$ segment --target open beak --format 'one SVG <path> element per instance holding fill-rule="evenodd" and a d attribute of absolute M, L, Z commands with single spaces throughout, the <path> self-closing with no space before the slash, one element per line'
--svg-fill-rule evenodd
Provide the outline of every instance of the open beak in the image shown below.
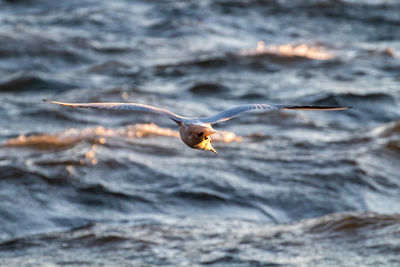
<path fill-rule="evenodd" d="M 211 143 L 211 139 L 209 136 L 208 139 L 207 148 L 206 149 L 211 151 L 216 154 L 218 154 L 216 150 L 212 147 Z"/>

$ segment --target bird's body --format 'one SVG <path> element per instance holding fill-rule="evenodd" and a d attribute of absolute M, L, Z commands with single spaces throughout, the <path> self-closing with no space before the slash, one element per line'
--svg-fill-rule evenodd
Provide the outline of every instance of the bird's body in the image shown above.
<path fill-rule="evenodd" d="M 207 150 L 217 153 L 211 144 L 211 138 L 210 136 L 218 131 L 212 128 L 212 124 L 228 120 L 234 118 L 242 113 L 257 110 L 274 110 L 281 109 L 304 110 L 323 110 L 327 111 L 348 109 L 348 107 L 332 107 L 310 106 L 279 105 L 259 104 L 251 104 L 243 105 L 222 111 L 210 117 L 198 118 L 191 118 L 178 115 L 170 111 L 164 109 L 142 104 L 134 103 L 68 103 L 44 100 L 43 101 L 64 106 L 87 108 L 118 109 L 138 111 L 150 112 L 165 116 L 177 123 L 180 128 L 180 136 L 183 142 L 188 146 L 194 149 Z"/>

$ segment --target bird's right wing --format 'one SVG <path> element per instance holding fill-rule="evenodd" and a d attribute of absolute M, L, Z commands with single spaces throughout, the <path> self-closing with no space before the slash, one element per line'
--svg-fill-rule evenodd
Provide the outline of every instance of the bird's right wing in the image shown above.
<path fill-rule="evenodd" d="M 108 109 L 130 110 L 135 111 L 141 111 L 154 113 L 168 117 L 172 120 L 178 123 L 185 122 L 187 119 L 172 112 L 164 109 L 147 105 L 135 103 L 113 103 L 109 102 L 97 103 L 71 103 L 59 102 L 55 101 L 43 100 L 45 102 L 56 104 L 64 106 L 84 108 Z"/>
<path fill-rule="evenodd" d="M 341 107 L 319 106 L 306 106 L 284 105 L 258 104 L 246 104 L 248 105 L 243 105 L 222 111 L 212 116 L 198 119 L 199 122 L 212 124 L 228 120 L 238 116 L 243 113 L 246 112 L 260 110 L 273 110 L 281 109 L 304 110 L 323 110 L 327 111 L 338 110 L 345 110 L 349 107 Z"/>

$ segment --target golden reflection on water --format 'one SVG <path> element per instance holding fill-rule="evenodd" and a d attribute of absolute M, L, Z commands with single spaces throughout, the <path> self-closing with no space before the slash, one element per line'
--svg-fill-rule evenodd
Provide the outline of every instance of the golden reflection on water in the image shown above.
<path fill-rule="evenodd" d="M 91 148 L 88 152 L 85 153 L 85 157 L 86 161 L 92 164 L 92 165 L 96 165 L 98 162 L 98 160 L 96 158 L 96 151 L 95 151 L 97 147 L 96 143 L 95 145 L 94 143 Z M 81 164 L 84 164 L 83 160 L 81 160 Z"/>
<path fill-rule="evenodd" d="M 48 149 L 73 145 L 84 140 L 94 143 L 91 150 L 86 153 L 85 157 L 91 160 L 94 156 L 97 145 L 106 144 L 107 138 L 114 137 L 142 138 L 154 136 L 165 136 L 169 137 L 180 138 L 179 132 L 168 128 L 163 128 L 153 123 L 149 124 L 141 124 L 129 125 L 123 128 L 117 129 L 112 129 L 99 126 L 92 128 L 79 129 L 71 128 L 59 133 L 51 134 L 29 135 L 31 136 L 21 135 L 15 138 L 12 138 L 4 142 L 3 146 L 24 147 L 34 147 L 40 149 Z M 213 135 L 213 141 L 228 143 L 241 141 L 241 137 L 237 136 L 231 132 L 219 132 Z"/>
<path fill-rule="evenodd" d="M 244 50 L 239 54 L 246 55 L 254 55 L 271 54 L 286 57 L 301 57 L 318 60 L 329 60 L 334 58 L 334 54 L 326 50 L 326 48 L 319 46 L 303 44 L 297 45 L 288 44 L 276 45 L 272 45 L 266 46 L 263 41 L 258 41 L 257 45 L 255 50 Z"/>

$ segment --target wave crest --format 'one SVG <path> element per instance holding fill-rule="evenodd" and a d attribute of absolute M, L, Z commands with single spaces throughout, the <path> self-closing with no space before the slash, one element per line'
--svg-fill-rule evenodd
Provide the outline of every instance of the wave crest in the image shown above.
<path fill-rule="evenodd" d="M 303 44 L 297 45 L 287 44 L 277 45 L 273 45 L 265 46 L 265 43 L 262 41 L 258 41 L 256 49 L 252 50 L 245 50 L 238 54 L 248 56 L 254 56 L 267 55 L 280 57 L 287 58 L 304 58 L 318 60 L 330 60 L 335 58 L 334 54 L 328 51 L 324 47 L 320 46 Z"/>

